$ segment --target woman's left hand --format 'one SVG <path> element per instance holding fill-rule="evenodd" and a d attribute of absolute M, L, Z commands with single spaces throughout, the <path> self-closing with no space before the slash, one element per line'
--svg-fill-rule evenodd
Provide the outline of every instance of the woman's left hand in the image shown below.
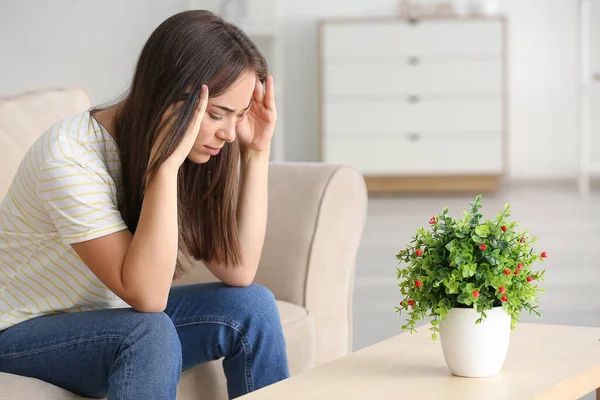
<path fill-rule="evenodd" d="M 242 151 L 246 151 L 265 152 L 270 150 L 271 141 L 274 131 L 277 118 L 274 96 L 274 86 L 273 77 L 269 75 L 266 81 L 266 89 L 263 91 L 263 86 L 259 79 L 257 79 L 253 95 L 252 103 L 246 115 L 237 125 L 236 129 L 237 135 Z"/>

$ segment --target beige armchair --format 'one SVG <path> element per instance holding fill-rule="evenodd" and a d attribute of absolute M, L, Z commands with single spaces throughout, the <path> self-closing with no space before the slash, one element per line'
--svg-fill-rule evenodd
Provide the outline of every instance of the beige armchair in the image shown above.
<path fill-rule="evenodd" d="M 292 375 L 347 354 L 351 351 L 352 335 L 352 294 L 356 254 L 366 217 L 367 195 L 363 178 L 356 170 L 347 167 L 314 163 L 282 163 L 271 165 L 269 176 L 269 201 L 267 234 L 256 282 L 269 288 L 277 299 L 287 345 L 290 370 Z M 68 115 L 80 112 L 90 107 L 90 99 L 83 90 L 74 88 L 62 90 L 43 90 L 0 99 L 0 199 L 3 198 L 24 153 L 43 131 L 56 121 Z M 177 399 L 226 399 L 225 381 L 219 360 L 202 365 L 184 373 L 180 382 Z M 0 397 L 14 400 L 35 399 L 82 399 L 72 393 L 36 379 L 0 373 Z M 215 279 L 201 264 L 173 284 L 211 281 Z"/>

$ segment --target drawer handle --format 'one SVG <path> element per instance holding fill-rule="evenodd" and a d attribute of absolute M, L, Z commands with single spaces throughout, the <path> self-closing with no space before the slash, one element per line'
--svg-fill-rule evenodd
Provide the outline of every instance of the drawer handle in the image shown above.
<path fill-rule="evenodd" d="M 416 95 L 410 95 L 409 97 L 408 95 L 407 101 L 410 103 L 418 103 L 420 100 L 420 96 Z"/>
<path fill-rule="evenodd" d="M 415 66 L 421 63 L 421 61 L 420 57 L 412 56 L 407 59 L 407 63 L 410 65 Z"/>
<path fill-rule="evenodd" d="M 408 140 L 413 142 L 417 141 L 421 139 L 421 135 L 419 133 L 415 132 L 410 132 L 412 133 L 408 133 Z"/>

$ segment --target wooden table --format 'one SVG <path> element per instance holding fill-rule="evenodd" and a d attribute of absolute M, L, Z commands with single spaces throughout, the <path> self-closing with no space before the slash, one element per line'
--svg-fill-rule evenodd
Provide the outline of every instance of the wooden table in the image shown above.
<path fill-rule="evenodd" d="M 245 400 L 280 399 L 344 399 L 376 400 L 389 399 L 454 399 L 458 400 L 473 399 L 537 399 L 578 399 L 600 387 L 600 328 L 560 326 L 520 323 L 512 333 L 508 355 L 501 373 L 491 378 L 462 378 L 452 375 L 447 368 L 439 341 L 431 341 L 427 325 L 420 327 L 417 334 L 405 333 L 290 378 L 242 397 Z M 595 397 L 600 400 L 600 389 Z"/>

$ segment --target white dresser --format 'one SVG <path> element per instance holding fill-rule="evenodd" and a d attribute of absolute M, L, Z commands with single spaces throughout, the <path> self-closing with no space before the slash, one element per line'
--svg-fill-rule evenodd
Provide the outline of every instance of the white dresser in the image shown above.
<path fill-rule="evenodd" d="M 579 158 L 579 174 L 580 190 L 583 196 L 589 196 L 591 191 L 591 180 L 600 177 L 600 42 L 600 0 L 580 0 L 580 16 L 579 20 L 580 38 L 579 65 L 580 69 L 579 96 Z"/>
<path fill-rule="evenodd" d="M 397 18 L 375 19 L 343 19 L 323 21 L 320 26 L 321 156 L 323 162 L 347 164 L 356 167 L 364 174 L 370 191 L 490 191 L 496 189 L 504 170 L 506 125 L 505 21 L 501 18 L 422 19 L 414 21 Z"/>

